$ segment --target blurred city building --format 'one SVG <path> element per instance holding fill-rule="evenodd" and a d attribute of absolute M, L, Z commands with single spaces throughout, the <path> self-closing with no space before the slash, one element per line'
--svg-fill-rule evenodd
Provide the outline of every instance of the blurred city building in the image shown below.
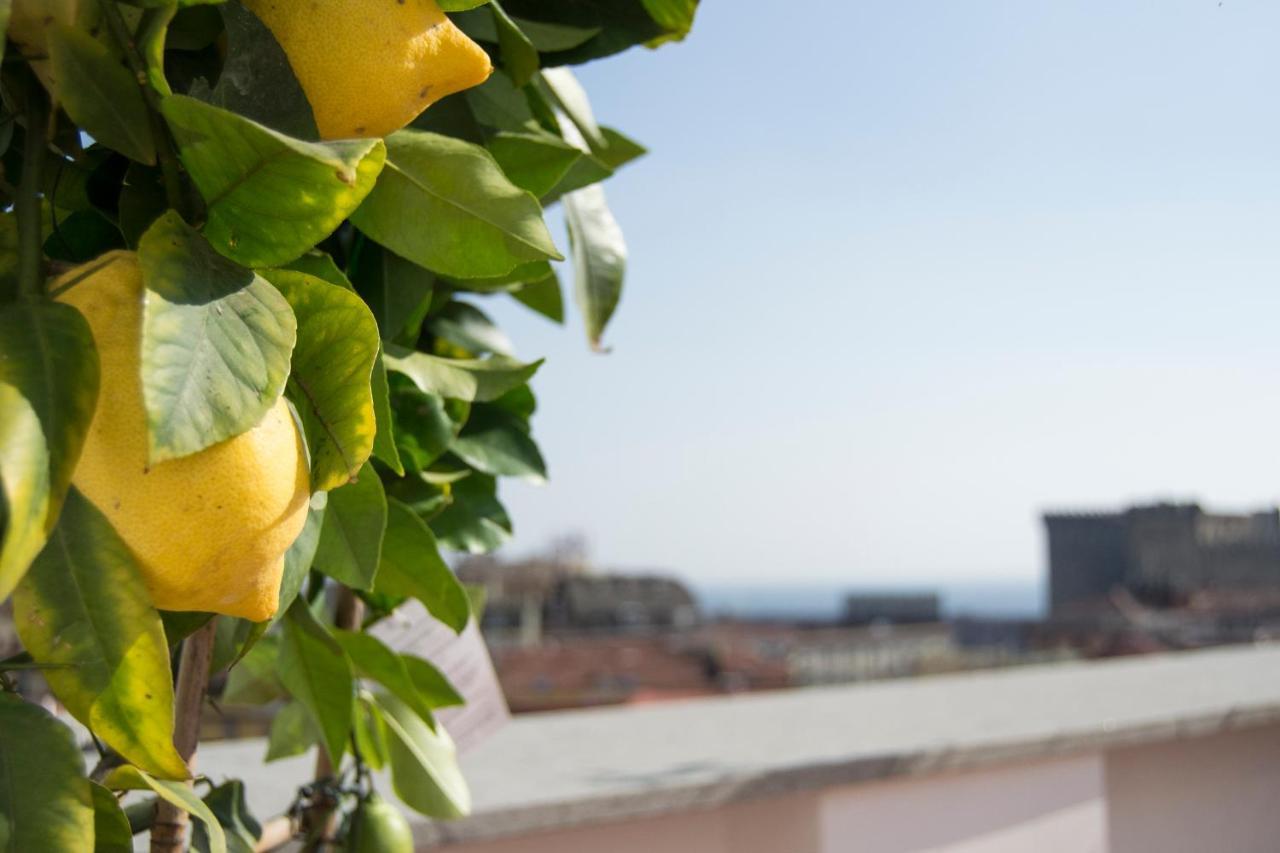
<path fill-rule="evenodd" d="M 1136 506 L 1115 513 L 1047 513 L 1044 518 L 1048 538 L 1050 614 L 1037 642 L 1067 644 L 1092 657 L 1255 641 L 1280 636 L 1280 511 L 1274 508 L 1246 514 L 1209 513 L 1195 503 Z"/>

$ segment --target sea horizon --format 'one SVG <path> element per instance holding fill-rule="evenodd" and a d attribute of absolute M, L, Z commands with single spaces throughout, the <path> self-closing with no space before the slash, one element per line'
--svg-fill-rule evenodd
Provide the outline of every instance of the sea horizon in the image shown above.
<path fill-rule="evenodd" d="M 842 612 L 846 596 L 861 593 L 937 592 L 940 596 L 943 615 L 949 618 L 972 616 L 1030 619 L 1043 617 L 1045 610 L 1044 580 L 979 580 L 930 583 L 878 584 L 828 582 L 802 582 L 690 583 L 691 588 L 705 613 L 712 617 L 767 618 L 825 621 L 837 618 Z"/>

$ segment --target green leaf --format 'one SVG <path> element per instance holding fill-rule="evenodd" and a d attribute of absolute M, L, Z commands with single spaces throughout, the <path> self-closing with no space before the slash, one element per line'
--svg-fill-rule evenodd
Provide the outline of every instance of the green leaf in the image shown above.
<path fill-rule="evenodd" d="M 665 29 L 667 33 L 649 41 L 650 46 L 673 40 L 678 41 L 683 39 L 691 29 L 699 0 L 642 0 L 644 6 L 652 18 Z"/>
<path fill-rule="evenodd" d="M 193 611 L 163 611 L 159 611 L 167 643 L 172 647 L 194 633 L 206 624 L 213 618 L 214 614 L 205 612 Z"/>
<path fill-rule="evenodd" d="M 357 719 L 354 733 L 357 747 L 365 763 L 375 770 L 382 770 L 389 761 L 386 731 L 379 710 L 372 703 L 367 691 L 362 691 L 357 706 Z"/>
<path fill-rule="evenodd" d="M 424 470 L 445 452 L 456 437 L 470 410 L 470 404 L 463 401 L 445 399 L 437 395 L 423 392 L 403 375 L 395 375 L 392 390 L 396 423 L 396 440 L 403 459 L 416 473 Z"/>
<path fill-rule="evenodd" d="M 169 652 L 159 615 L 150 604 L 147 589 L 132 554 L 104 516 L 74 488 L 69 493 L 58 524 L 14 596 L 14 621 L 24 646 L 39 663 L 66 665 L 44 673 L 53 693 L 72 714 L 128 760 L 165 778 L 186 779 L 187 767 L 172 745 L 174 714 Z"/>
<path fill-rule="evenodd" d="M 98 391 L 98 359 L 89 325 L 73 307 L 56 303 L 26 301 L 0 306 L 0 485 L 3 489 L 3 537 L 0 541 L 0 601 L 5 601 L 45 543 L 59 513 L 92 418 Z"/>
<path fill-rule="evenodd" d="M 144 60 L 147 80 L 152 87 L 164 97 L 173 93 L 165 75 L 164 66 L 165 45 L 169 27 L 178 9 L 177 3 L 173 3 L 160 6 L 142 17 L 135 34 L 135 38 L 139 53 Z"/>
<path fill-rule="evenodd" d="M 287 56 L 269 29 L 241 3 L 223 3 L 218 8 L 222 15 L 227 45 L 225 58 L 216 84 L 206 98 L 210 103 L 257 122 L 296 139 L 317 140 L 319 136 L 310 104 L 289 63 Z"/>
<path fill-rule="evenodd" d="M 526 94 L 527 90 L 520 89 L 504 74 L 493 74 L 485 83 L 465 91 L 464 97 L 476 122 L 487 127 L 501 130 L 522 131 L 536 129 L 538 125 Z"/>
<path fill-rule="evenodd" d="M 564 177 L 583 154 L 580 150 L 551 134 L 543 132 L 513 132 L 505 131 L 497 134 L 487 142 L 486 146 L 512 183 L 540 198 L 551 191 Z"/>
<path fill-rule="evenodd" d="M 379 563 L 386 524 L 387 504 L 380 479 L 371 465 L 366 463 L 357 478 L 350 483 L 329 493 L 315 564 L 319 570 L 355 589 L 372 590 Z"/>
<path fill-rule="evenodd" d="M 94 813 L 93 830 L 94 844 L 93 853 L 133 853 L 133 835 L 128 819 L 115 795 L 109 789 L 90 781 L 90 787 Z"/>
<path fill-rule="evenodd" d="M 172 210 L 159 217 L 141 239 L 138 256 L 147 292 L 144 311 L 141 364 L 144 400 L 148 418 L 150 455 L 152 463 L 187 455 L 244 432 L 259 423 L 283 392 L 296 335 L 296 321 L 286 299 L 262 277 L 220 256 Z"/>
<path fill-rule="evenodd" d="M 269 762 L 302 754 L 321 741 L 321 734 L 313 722 L 311 714 L 301 702 L 292 701 L 281 707 L 272 720 L 268 735 L 268 748 L 264 761 Z"/>
<path fill-rule="evenodd" d="M 186 96 L 166 97 L 161 107 L 178 145 L 180 158 L 207 203 L 206 239 L 224 255 L 244 265 L 258 267 L 283 264 L 299 256 L 330 233 L 367 197 L 382 167 L 386 152 L 381 140 L 371 139 L 310 143 L 288 137 L 245 118 Z"/>
<path fill-rule="evenodd" d="M 645 0 L 576 0 L 572 3 L 548 3 L 543 0 L 506 0 L 505 5 L 511 16 L 521 19 L 596 30 L 596 35 L 563 50 L 543 50 L 543 65 L 576 64 L 617 53 L 633 46 L 648 43 L 669 33 L 645 8 Z"/>
<path fill-rule="evenodd" d="M 490 405 L 476 405 L 460 434 L 451 447 L 452 452 L 473 468 L 491 475 L 520 477 L 535 483 L 546 482 L 545 463 L 536 445 L 528 434 L 527 428 L 517 416 L 502 408 Z"/>
<path fill-rule="evenodd" d="M 585 28 L 520 19 L 514 19 L 522 31 L 540 52 L 551 53 L 570 49 L 583 44 L 601 32 L 601 27 Z"/>
<path fill-rule="evenodd" d="M 451 301 L 430 317 L 427 324 L 432 335 L 478 355 L 493 353 L 509 356 L 513 355 L 513 345 L 504 332 L 485 314 L 477 308 L 465 302 Z"/>
<path fill-rule="evenodd" d="M 212 789 L 204 798 L 204 802 L 225 832 L 228 850 L 232 853 L 253 853 L 256 843 L 262 832 L 261 826 L 248 809 L 243 781 L 231 780 Z M 192 849 L 201 853 L 211 853 L 211 843 L 205 824 L 198 824 L 193 828 Z"/>
<path fill-rule="evenodd" d="M 554 103 L 568 118 L 592 151 L 606 147 L 607 143 L 595 119 L 585 90 L 572 72 L 568 68 L 559 67 L 545 69 L 540 76 Z"/>
<path fill-rule="evenodd" d="M 468 815 L 471 805 L 469 790 L 457 763 L 456 750 L 447 732 L 441 726 L 434 731 L 406 705 L 390 694 L 380 693 L 373 699 L 380 710 L 387 735 L 393 789 L 406 805 L 427 816 L 441 818 L 455 818 Z"/>
<path fill-rule="evenodd" d="M 126 243 L 131 248 L 136 248 L 142 236 L 154 221 L 169 208 L 160 170 L 135 164 L 130 164 L 120 191 L 117 215 L 119 227 Z"/>
<path fill-rule="evenodd" d="M 477 8 L 486 4 L 490 0 L 441 0 L 438 4 L 443 11 L 448 12 L 462 12 Z"/>
<path fill-rule="evenodd" d="M 575 284 L 575 299 L 585 324 L 589 341 L 593 348 L 600 348 L 602 334 L 620 299 L 626 262 L 626 249 L 621 230 L 608 208 L 603 189 L 596 184 L 566 195 L 563 200 L 573 259 Z"/>
<path fill-rule="evenodd" d="M 536 261 L 519 265 L 506 275 L 486 278 L 458 279 L 446 279 L 449 287 L 456 291 L 465 291 L 485 293 L 510 291 L 521 284 L 543 278 L 552 273 L 551 264 L 545 261 Z"/>
<path fill-rule="evenodd" d="M 366 241 L 357 256 L 352 274 L 354 286 L 367 303 L 374 315 L 382 338 L 387 341 L 408 343 L 416 340 L 422 322 L 430 305 L 436 281 L 433 273 L 381 247 Z"/>
<path fill-rule="evenodd" d="M 152 790 L 162 799 L 192 815 L 204 823 L 209 833 L 209 853 L 228 853 L 224 831 L 211 811 L 186 784 L 155 778 L 133 766 L 125 765 L 112 770 L 103 782 L 107 787 L 122 790 Z"/>
<path fill-rule="evenodd" d="M 538 51 L 530 40 L 502 8 L 498 0 L 491 0 L 489 7 L 492 13 L 504 68 L 517 86 L 525 86 L 539 69 L 539 60 Z"/>
<path fill-rule="evenodd" d="M 79 853 L 85 849 L 85 839 L 94 837 L 94 814 L 91 788 L 84 771 L 84 761 L 71 731 L 39 706 L 25 702 L 15 694 L 0 691 L 0 848 L 9 853 Z"/>
<path fill-rule="evenodd" d="M 407 654 L 400 657 L 417 691 L 431 708 L 440 708 L 465 704 L 465 700 L 438 668 L 423 658 Z"/>
<path fill-rule="evenodd" d="M 361 230 L 397 254 L 438 273 L 463 278 L 503 275 L 526 261 L 562 258 L 549 235 L 536 199 L 510 182 L 486 149 L 464 141 L 423 131 L 404 130 L 390 136 L 387 141 L 387 165 L 373 190 L 350 219 Z"/>
<path fill-rule="evenodd" d="M 467 401 L 490 401 L 528 381 L 541 365 L 543 360 L 525 364 L 500 355 L 485 359 L 448 359 L 388 346 L 385 359 L 388 369 L 406 375 L 424 392 Z"/>
<path fill-rule="evenodd" d="M 319 538 L 326 509 L 322 506 L 317 508 L 317 497 L 313 496 L 303 530 L 285 554 L 285 563 L 276 618 L 279 619 L 289 608 L 297 597 L 310 570 L 318 547 Z"/>
<path fill-rule="evenodd" d="M 273 633 L 265 636 L 230 670 L 221 699 L 223 703 L 231 705 L 263 705 L 281 698 L 284 694 L 277 667 L 280 644 L 279 636 Z"/>
<path fill-rule="evenodd" d="M 397 447 L 393 413 L 390 401 L 390 393 L 387 373 L 380 347 L 378 358 L 375 361 L 371 377 L 371 386 L 377 431 L 374 440 L 373 455 L 386 464 L 399 476 L 403 476 L 405 472 Z"/>
<path fill-rule="evenodd" d="M 608 126 L 600 125 L 599 128 L 605 143 L 605 147 L 594 151 L 595 156 L 608 167 L 615 170 L 647 153 L 646 148 L 618 131 Z"/>
<path fill-rule="evenodd" d="M 458 633 L 464 629 L 470 616 L 469 602 L 462 586 L 440 556 L 435 537 L 425 523 L 407 506 L 395 499 L 389 499 L 387 530 L 383 545 L 382 560 L 375 587 L 376 593 L 417 598 L 434 617 Z"/>
<path fill-rule="evenodd" d="M 306 273 L 289 270 L 263 270 L 263 276 L 285 296 L 297 321 L 297 343 L 293 353 L 288 392 L 300 413 L 311 456 L 311 484 L 314 491 L 334 489 L 353 478 L 371 454 L 377 431 L 370 378 L 380 345 L 377 324 L 362 300 L 352 291 Z"/>
<path fill-rule="evenodd" d="M 563 297 L 558 277 L 553 273 L 545 278 L 526 284 L 511 292 L 513 298 L 556 323 L 563 323 L 564 319 Z"/>
<path fill-rule="evenodd" d="M 403 660 L 374 636 L 363 632 L 337 630 L 334 636 L 342 646 L 353 663 L 359 676 L 376 681 L 384 688 L 403 702 L 434 729 L 435 725 L 430 705 L 418 691 Z"/>
<path fill-rule="evenodd" d="M 118 227 L 97 210 L 75 211 L 59 221 L 53 232 L 44 243 L 44 252 L 49 258 L 75 264 L 87 262 L 113 249 L 124 248 L 125 240 Z"/>
<path fill-rule="evenodd" d="M 323 737 L 323 744 L 335 767 L 340 763 L 353 722 L 354 680 L 350 663 L 345 654 L 329 633 L 315 618 L 302 600 L 295 600 L 284 620 L 278 661 L 280 678 L 291 695 L 305 706 Z"/>
<path fill-rule="evenodd" d="M 146 106 L 138 80 L 108 52 L 107 47 L 84 30 L 58 24 L 49 30 L 48 47 L 53 76 L 57 79 L 60 104 L 82 130 L 104 145 L 136 161 L 148 164 L 156 163 L 156 150 Z"/>
<path fill-rule="evenodd" d="M 594 155 L 584 151 L 580 157 L 570 168 L 562 179 L 549 191 L 542 195 L 543 204 L 548 204 L 575 190 L 598 183 L 610 177 L 614 172 Z"/>
<path fill-rule="evenodd" d="M 473 553 L 487 553 L 505 543 L 512 535 L 512 524 L 496 493 L 496 481 L 493 477 L 481 474 L 474 474 L 455 483 L 450 487 L 451 501 L 431 522 L 441 545 L 452 550 Z"/>

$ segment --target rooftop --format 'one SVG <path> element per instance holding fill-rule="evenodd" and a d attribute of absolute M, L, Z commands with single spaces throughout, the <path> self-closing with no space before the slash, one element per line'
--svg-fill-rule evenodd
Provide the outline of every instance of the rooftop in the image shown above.
<path fill-rule="evenodd" d="M 475 797 L 475 814 L 466 820 L 417 826 L 419 840 L 439 843 L 478 839 L 715 806 L 749 798 L 847 783 L 973 767 L 1016 759 L 1046 758 L 1115 746 L 1180 739 L 1280 722 L 1280 645 L 1266 645 L 1092 662 L 1071 663 L 848 686 L 676 702 L 663 705 L 549 713 L 518 718 L 462 760 Z M 200 755 L 200 770 L 215 777 L 232 774 L 251 777 L 254 810 L 261 818 L 280 813 L 309 769 L 310 757 L 261 766 L 262 741 L 205 746 Z"/>

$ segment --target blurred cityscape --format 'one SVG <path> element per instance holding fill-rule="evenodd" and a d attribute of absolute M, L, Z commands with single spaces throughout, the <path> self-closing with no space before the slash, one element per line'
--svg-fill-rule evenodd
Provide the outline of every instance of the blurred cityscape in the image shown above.
<path fill-rule="evenodd" d="M 930 590 L 918 588 L 862 590 L 796 586 L 710 588 L 700 592 L 668 572 L 614 572 L 591 564 L 585 540 L 568 535 L 553 543 L 542 556 L 514 561 L 491 555 L 465 558 L 455 567 L 464 583 L 484 589 L 481 629 L 512 713 L 653 702 L 702 696 L 839 684 L 1076 659 L 1092 659 L 1280 639 L 1280 510 L 1273 508 L 1246 514 L 1212 513 L 1195 504 L 1160 503 L 1111 512 L 1049 512 L 1043 518 L 1047 553 L 1045 584 L 977 583 Z M 208 737 L 262 734 L 274 708 L 224 708 L 209 719 Z M 0 657 L 18 650 L 8 605 L 0 611 Z"/>
<path fill-rule="evenodd" d="M 1097 658 L 1263 641 L 1280 635 L 1280 511 L 1274 508 L 1241 515 L 1210 513 L 1196 504 L 1161 503 L 1111 512 L 1050 512 L 1043 517 L 1047 542 L 1047 607 L 1037 606 L 1037 586 L 974 584 L 966 594 L 950 590 L 788 591 L 786 587 L 699 592 L 669 573 L 612 572 L 590 565 L 584 541 L 566 536 L 541 557 L 512 561 L 490 556 L 468 558 L 457 566 L 463 582 L 485 588 L 482 628 L 509 705 L 514 713 L 581 707 L 651 702 L 715 694 L 844 683 L 1083 658 Z"/>

